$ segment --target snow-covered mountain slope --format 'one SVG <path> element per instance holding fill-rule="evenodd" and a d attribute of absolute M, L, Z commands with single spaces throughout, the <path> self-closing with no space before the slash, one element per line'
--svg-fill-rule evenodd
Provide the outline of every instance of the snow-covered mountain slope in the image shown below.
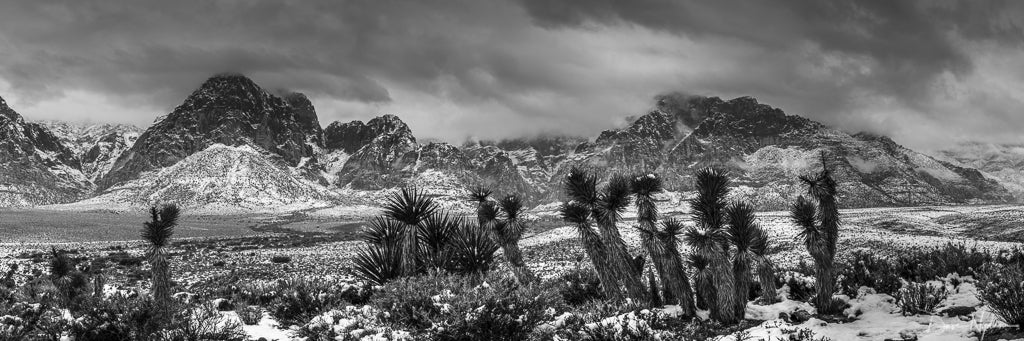
<path fill-rule="evenodd" d="M 81 171 L 81 161 L 73 151 L 62 144 L 60 139 L 43 126 L 35 123 L 25 122 L 22 116 L 9 107 L 4 100 L 0 97 L 0 207 L 28 206 L 76 201 L 86 196 L 92 189 L 92 184 Z"/>
<path fill-rule="evenodd" d="M 335 122 L 322 129 L 311 101 L 300 93 L 272 94 L 242 75 L 224 74 L 209 78 L 180 105 L 135 138 L 136 131 L 117 127 L 76 128 L 69 125 L 51 124 L 57 135 L 39 125 L 25 123 L 5 105 L 1 135 L 13 137 L 1 142 L 0 159 L 12 170 L 0 175 L 0 205 L 30 205 L 76 201 L 98 187 L 100 196 L 87 201 L 94 204 L 145 205 L 160 201 L 172 201 L 195 207 L 232 205 L 250 210 L 265 204 L 275 208 L 348 202 L 372 203 L 399 186 L 418 186 L 445 202 L 464 202 L 467 187 L 484 184 L 500 195 L 516 193 L 535 205 L 561 201 L 561 182 L 572 165 L 586 165 L 602 175 L 659 173 L 668 189 L 685 197 L 692 188 L 692 172 L 707 166 L 722 168 L 735 178 L 734 196 L 753 202 L 762 210 L 784 209 L 805 191 L 797 177 L 820 171 L 823 161 L 837 174 L 841 206 L 857 207 L 1010 201 L 1013 195 L 995 178 L 1013 178 L 1022 164 L 1005 161 L 972 164 L 967 160 L 940 160 L 903 147 L 886 137 L 863 133 L 849 134 L 760 103 L 752 98 L 682 97 L 662 98 L 654 110 L 632 119 L 625 127 L 604 131 L 593 139 L 551 136 L 496 141 L 474 141 L 458 146 L 442 142 L 423 143 L 397 115 L 383 115 L 367 121 Z M 1003 167 L 983 173 L 971 167 L 987 167 Z M 1017 161 L 1004 152 L 999 157 Z"/>
<path fill-rule="evenodd" d="M 682 111 L 678 106 L 675 113 L 657 110 L 639 118 L 626 128 L 604 132 L 593 142 L 580 147 L 556 173 L 547 187 L 555 187 L 571 164 L 584 164 L 596 169 L 600 174 L 650 172 L 662 174 L 670 190 L 684 192 L 692 189 L 692 174 L 696 169 L 711 166 L 726 170 L 733 176 L 740 189 L 735 194 L 754 202 L 762 209 L 783 209 L 804 191 L 797 177 L 821 170 L 823 158 L 839 180 L 841 204 L 847 207 L 1010 201 L 1013 197 L 999 183 L 974 169 L 957 166 L 902 147 L 887 137 L 863 133 L 849 134 L 799 116 L 789 115 L 746 96 L 726 101 L 717 98 L 694 97 Z M 705 117 L 691 130 L 681 122 L 694 117 Z M 701 112 L 694 115 L 686 110 Z"/>
<path fill-rule="evenodd" d="M 136 143 L 116 160 L 109 172 L 97 181 L 97 185 L 103 189 L 135 179 L 142 173 L 170 166 L 197 152 L 217 143 L 236 146 L 249 145 L 263 149 L 280 156 L 289 166 L 297 166 L 302 160 L 312 156 L 314 150 L 307 142 L 316 141 L 320 130 L 316 115 L 305 96 L 291 94 L 281 98 L 265 90 L 246 77 L 236 74 L 221 74 L 208 79 L 179 106 L 141 134 Z"/>
<path fill-rule="evenodd" d="M 117 207 L 121 208 L 144 207 L 159 203 L 174 203 L 192 210 L 211 211 L 238 209 L 265 210 L 292 210 L 328 206 L 339 202 L 337 195 L 319 184 L 306 179 L 302 172 L 288 166 L 283 158 L 248 145 L 236 146 L 216 144 L 191 155 L 169 167 L 144 173 L 138 178 L 107 189 L 100 195 L 76 204 L 82 207 Z"/>
<path fill-rule="evenodd" d="M 82 172 L 92 181 L 97 180 L 108 172 L 116 159 L 126 150 L 132 146 L 143 130 L 133 125 L 119 124 L 101 124 L 73 123 L 58 121 L 44 121 L 38 123 L 46 127 L 58 137 L 62 143 L 74 152 L 82 162 Z"/>
<path fill-rule="evenodd" d="M 937 157 L 962 164 L 968 167 L 975 168 L 996 179 L 1013 194 L 1019 200 L 1024 199 L 1024 145 L 1016 144 L 969 143 L 959 145 L 936 152 Z"/>

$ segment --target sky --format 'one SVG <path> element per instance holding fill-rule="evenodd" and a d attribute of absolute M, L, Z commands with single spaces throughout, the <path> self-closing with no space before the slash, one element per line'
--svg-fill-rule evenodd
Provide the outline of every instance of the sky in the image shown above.
<path fill-rule="evenodd" d="M 333 0 L 191 0 L 169 1 L 32 0 L 0 2 L 0 97 L 29 119 L 129 123 L 145 127 L 172 110 L 210 75 L 223 72 L 242 72 L 267 89 L 304 92 L 314 103 L 322 125 L 395 113 L 410 125 L 417 137 L 459 142 L 469 139 L 495 139 L 553 133 L 592 136 L 652 109 L 658 96 L 676 93 L 730 98 L 751 95 L 763 103 L 846 130 L 878 132 L 914 148 L 937 148 L 961 141 L 1024 143 L 1024 14 L 1024 1 L 992 1 L 790 0 L 786 1 L 550 0 L 355 1 Z"/>

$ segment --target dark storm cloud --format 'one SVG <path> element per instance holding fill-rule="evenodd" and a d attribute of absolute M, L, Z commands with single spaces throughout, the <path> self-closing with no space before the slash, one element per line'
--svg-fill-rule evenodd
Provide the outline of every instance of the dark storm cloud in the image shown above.
<path fill-rule="evenodd" d="M 672 91 L 725 97 L 750 95 L 775 106 L 849 129 L 865 129 L 896 134 L 912 127 L 921 130 L 899 140 L 919 144 L 950 134 L 987 137 L 992 127 L 1023 127 L 1024 119 L 1014 108 L 1024 105 L 1020 96 L 1024 75 L 1003 70 L 1022 66 L 1011 56 L 1021 56 L 1023 3 L 1000 1 L 942 1 L 938 2 L 805 0 L 770 2 L 763 1 L 573 0 L 331 1 L 157 1 L 41 0 L 0 4 L 0 88 L 34 113 L 45 110 L 86 113 L 102 120 L 144 122 L 180 103 L 206 76 L 225 71 L 242 72 L 266 87 L 307 92 L 323 120 L 365 118 L 380 113 L 398 113 L 422 136 L 456 140 L 469 136 L 496 138 L 551 131 L 590 135 L 656 105 L 653 97 L 678 101 Z M 107 112 L 86 106 L 111 100 L 118 109 Z"/>
<path fill-rule="evenodd" d="M 539 25 L 555 28 L 584 26 L 588 24 L 628 24 L 697 37 L 733 38 L 772 50 L 795 48 L 805 43 L 811 43 L 823 51 L 870 58 L 878 67 L 870 76 L 857 77 L 856 85 L 876 91 L 895 94 L 902 99 L 916 99 L 926 91 L 924 84 L 944 71 L 960 76 L 972 71 L 972 61 L 956 39 L 987 40 L 1019 45 L 1024 37 L 1020 21 L 1024 15 L 1020 2 L 1000 1 L 966 1 L 938 2 L 875 0 L 823 0 L 755 1 L 731 0 L 709 1 L 634 0 L 627 1 L 607 0 L 596 1 L 580 0 L 561 1 L 524 0 L 524 5 Z M 847 91 L 848 85 L 831 91 Z"/>

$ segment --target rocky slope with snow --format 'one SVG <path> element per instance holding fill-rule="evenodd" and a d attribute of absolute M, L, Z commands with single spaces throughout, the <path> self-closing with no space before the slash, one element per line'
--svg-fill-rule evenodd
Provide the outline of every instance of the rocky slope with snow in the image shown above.
<path fill-rule="evenodd" d="M 973 143 L 965 143 L 935 152 L 938 158 L 961 164 L 967 167 L 975 168 L 996 179 L 1008 189 L 1018 199 L 1024 199 L 1024 145 L 1015 144 Z"/>
<path fill-rule="evenodd" d="M 1012 200 L 1010 193 L 994 179 L 976 170 L 941 161 L 906 148 L 885 137 L 865 133 L 849 134 L 799 116 L 790 115 L 745 96 L 727 101 L 712 97 L 694 97 L 682 114 L 657 110 L 639 118 L 623 129 L 603 132 L 593 143 L 585 145 L 570 157 L 575 162 L 589 165 L 603 174 L 613 173 L 657 172 L 665 178 L 668 189 L 683 192 L 691 190 L 692 172 L 698 168 L 712 166 L 726 170 L 734 177 L 739 189 L 734 194 L 753 202 L 763 209 L 783 209 L 804 191 L 797 177 L 821 170 L 823 160 L 834 171 L 839 182 L 841 204 L 848 207 L 964 203 L 979 201 L 1002 202 Z M 696 117 L 705 117 L 692 129 L 685 125 L 682 118 Z"/>
<path fill-rule="evenodd" d="M 42 125 L 25 121 L 23 117 L 7 105 L 6 101 L 0 98 L 0 207 L 29 206 L 75 201 L 84 197 L 92 190 L 92 184 L 81 171 L 81 160 L 75 152 L 63 144 L 59 138 Z"/>
<path fill-rule="evenodd" d="M 604 131 L 592 140 L 571 137 L 547 136 L 499 141 L 471 141 L 458 146 L 442 142 L 422 143 L 397 115 L 383 115 L 367 121 L 335 122 L 322 129 L 313 105 L 303 94 L 273 94 L 240 74 L 221 74 L 208 79 L 179 106 L 142 132 L 121 126 L 76 127 L 53 122 L 44 126 L 25 122 L 4 104 L 4 147 L 2 159 L 13 171 L 3 174 L 3 206 L 69 202 L 92 196 L 88 203 L 139 206 L 160 202 L 177 202 L 186 206 L 291 207 L 315 202 L 317 206 L 350 203 L 338 198 L 372 198 L 398 186 L 415 185 L 449 201 L 464 200 L 466 187 L 479 184 L 493 188 L 498 194 L 518 193 L 534 204 L 561 201 L 561 181 L 572 165 L 585 165 L 603 175 L 659 173 L 670 191 L 684 197 L 691 189 L 693 170 L 709 166 L 721 168 L 732 174 L 738 186 L 734 193 L 766 210 L 786 208 L 804 190 L 797 177 L 821 170 L 823 160 L 839 178 L 841 204 L 850 207 L 1010 201 L 1013 195 L 990 173 L 984 173 L 954 160 L 939 160 L 906 148 L 888 138 L 865 133 L 849 134 L 757 102 L 748 96 L 725 101 L 715 97 L 663 98 L 653 111 L 635 118 L 622 128 Z M 1020 169 L 1020 164 L 1005 164 L 1006 168 Z"/>
<path fill-rule="evenodd" d="M 180 105 L 142 133 L 134 145 L 115 161 L 110 171 L 97 181 L 97 185 L 102 189 L 136 179 L 141 173 L 171 166 L 189 156 L 218 143 L 228 145 L 251 145 L 279 156 L 290 166 L 298 166 L 303 160 L 313 156 L 313 148 L 306 142 L 317 137 L 319 125 L 311 105 L 304 96 L 288 95 L 286 100 L 263 89 L 246 77 L 235 74 L 220 74 L 207 80 Z"/>
<path fill-rule="evenodd" d="M 93 182 L 108 172 L 116 159 L 126 150 L 132 146 L 143 130 L 133 125 L 119 124 L 103 124 L 73 123 L 58 121 L 37 122 L 49 129 L 61 142 L 78 156 L 82 163 L 82 172 Z"/>

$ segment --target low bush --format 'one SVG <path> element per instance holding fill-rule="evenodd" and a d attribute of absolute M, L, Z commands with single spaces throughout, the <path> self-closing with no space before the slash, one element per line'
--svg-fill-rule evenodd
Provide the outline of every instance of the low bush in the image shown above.
<path fill-rule="evenodd" d="M 240 306 L 235 309 L 236 313 L 243 324 L 248 325 L 257 325 L 262 320 L 263 314 L 262 309 L 257 306 Z"/>
<path fill-rule="evenodd" d="M 406 330 L 424 333 L 432 340 L 517 340 L 526 339 L 538 324 L 550 320 L 557 311 L 564 311 L 565 307 L 558 293 L 539 285 L 519 286 L 512 279 L 486 275 L 480 279 L 436 272 L 422 276 L 399 279 L 386 285 L 375 294 L 370 305 L 381 309 L 380 320 L 386 323 L 396 325 Z"/>
<path fill-rule="evenodd" d="M 586 302 L 603 298 L 604 296 L 601 290 L 600 281 L 595 272 L 578 268 L 565 273 L 552 281 L 555 285 L 564 302 L 572 306 L 580 305 Z"/>
<path fill-rule="evenodd" d="M 292 260 L 290 256 L 278 255 L 276 255 L 271 257 L 270 261 L 273 263 L 277 264 L 288 263 Z"/>
<path fill-rule="evenodd" d="M 893 295 L 901 288 L 902 282 L 891 262 L 886 259 L 867 252 L 858 250 L 851 253 L 849 257 L 842 260 L 838 266 L 840 278 L 838 282 L 840 288 L 843 293 L 851 297 L 856 297 L 860 287 L 864 286 L 873 288 L 877 292 Z"/>
<path fill-rule="evenodd" d="M 948 292 L 943 284 L 934 285 L 927 283 L 920 283 L 910 282 L 899 290 L 895 295 L 896 303 L 900 306 L 902 315 L 932 314 L 934 310 L 942 301 L 948 297 Z"/>
<path fill-rule="evenodd" d="M 1007 324 L 1017 326 L 1019 330 L 1024 330 L 1024 265 L 1017 264 L 1009 265 L 988 265 L 980 273 L 978 281 L 978 297 L 984 303 Z"/>

